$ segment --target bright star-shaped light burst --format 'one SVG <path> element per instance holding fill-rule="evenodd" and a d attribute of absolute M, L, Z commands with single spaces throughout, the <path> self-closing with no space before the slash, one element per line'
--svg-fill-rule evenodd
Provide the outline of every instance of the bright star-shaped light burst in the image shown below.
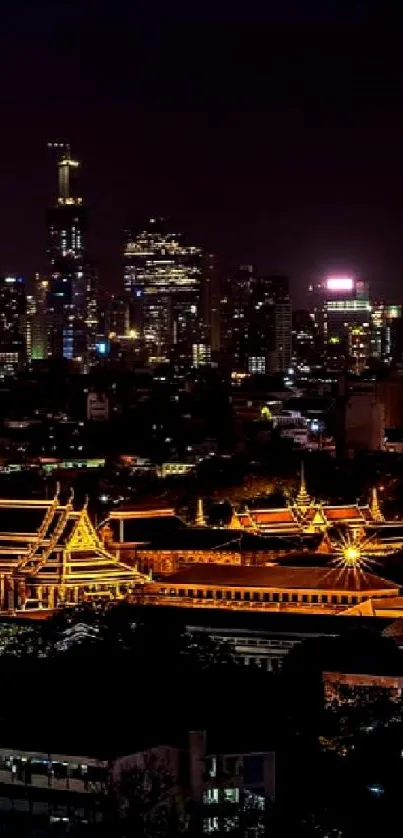
<path fill-rule="evenodd" d="M 346 533 L 339 531 L 337 540 L 332 541 L 332 547 L 335 555 L 330 563 L 340 568 L 353 570 L 358 573 L 365 573 L 365 571 L 369 571 L 375 562 L 372 556 L 373 552 L 371 546 L 374 536 L 367 537 L 358 535 L 348 530 Z"/>

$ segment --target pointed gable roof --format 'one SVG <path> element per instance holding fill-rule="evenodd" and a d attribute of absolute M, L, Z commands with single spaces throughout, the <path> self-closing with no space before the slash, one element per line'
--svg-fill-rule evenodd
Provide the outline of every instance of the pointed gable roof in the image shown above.
<path fill-rule="evenodd" d="M 69 552 L 76 552 L 92 550 L 95 551 L 105 552 L 105 548 L 94 527 L 90 520 L 86 506 L 85 506 L 77 513 L 72 512 L 70 515 L 70 521 L 73 525 L 70 533 L 65 532 L 65 545 Z"/>
<path fill-rule="evenodd" d="M 103 585 L 124 583 L 141 584 L 149 580 L 147 576 L 138 572 L 137 569 L 124 564 L 114 555 L 108 552 L 99 537 L 90 519 L 86 505 L 81 510 L 76 511 L 68 507 L 60 527 L 54 534 L 52 542 L 35 563 L 26 567 L 29 578 L 37 582 L 84 586 L 90 584 Z"/>

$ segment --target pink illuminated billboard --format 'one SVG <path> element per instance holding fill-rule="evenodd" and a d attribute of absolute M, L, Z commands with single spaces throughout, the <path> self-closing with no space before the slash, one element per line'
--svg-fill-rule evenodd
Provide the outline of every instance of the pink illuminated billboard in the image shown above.
<path fill-rule="evenodd" d="M 326 282 L 326 286 L 327 290 L 332 291 L 352 291 L 354 288 L 354 278 L 347 276 L 332 276 L 327 278 Z"/>

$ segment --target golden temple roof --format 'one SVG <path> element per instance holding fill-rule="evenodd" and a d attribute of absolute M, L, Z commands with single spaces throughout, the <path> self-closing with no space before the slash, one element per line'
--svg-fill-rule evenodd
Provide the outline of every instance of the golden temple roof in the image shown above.
<path fill-rule="evenodd" d="M 72 496 L 65 504 L 61 504 L 57 494 L 51 501 L 28 501 L 0 499 L 0 525 L 4 517 L 10 525 L 10 516 L 16 513 L 32 523 L 32 532 L 0 532 L 0 574 L 13 575 L 43 584 L 81 585 L 110 582 L 134 583 L 148 581 L 148 577 L 141 574 L 134 568 L 122 564 L 116 557 L 107 551 L 90 520 L 86 505 L 80 510 L 73 509 Z M 33 528 L 35 520 L 37 527 L 36 532 Z"/>

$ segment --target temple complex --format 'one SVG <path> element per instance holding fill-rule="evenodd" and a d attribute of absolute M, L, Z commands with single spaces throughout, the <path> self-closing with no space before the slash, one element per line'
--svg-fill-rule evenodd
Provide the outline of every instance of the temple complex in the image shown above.
<path fill-rule="evenodd" d="M 185 525 L 172 508 L 145 510 L 115 509 L 100 527 L 100 534 L 107 548 L 129 564 L 136 562 L 144 573 L 151 571 L 155 574 L 170 574 L 189 564 L 200 563 L 239 565 L 267 565 L 285 560 L 290 561 L 295 554 L 300 564 L 301 554 L 340 555 L 346 550 L 358 550 L 360 554 L 380 559 L 403 549 L 403 521 L 386 521 L 381 510 L 376 489 L 372 490 L 370 503 L 366 505 L 354 504 L 335 505 L 313 500 L 308 493 L 302 467 L 300 487 L 295 499 L 286 506 L 275 508 L 248 508 L 241 511 L 233 510 L 231 520 L 226 527 L 207 527 L 202 500 L 198 500 L 194 526 Z"/>
<path fill-rule="evenodd" d="M 383 520 L 375 490 L 368 506 L 314 504 L 308 494 L 302 474 L 301 487 L 294 504 L 277 510 L 263 509 L 233 514 L 232 526 L 225 528 L 206 526 L 202 502 L 198 500 L 195 526 L 186 526 L 172 509 L 148 510 L 115 509 L 99 530 L 108 550 L 125 559 L 127 564 L 136 563 L 144 574 L 152 571 L 153 581 L 144 586 L 142 593 L 144 601 L 160 605 L 256 611 L 297 612 L 313 614 L 342 614 L 346 612 L 358 614 L 385 613 L 391 601 L 399 601 L 400 585 L 386 579 L 380 560 L 398 549 L 400 542 L 396 536 L 402 533 L 402 524 L 389 524 Z M 397 533 L 388 544 L 377 533 L 383 529 Z M 310 522 L 320 517 L 320 526 L 311 527 Z M 370 607 L 371 602 L 380 604 L 374 613 Z M 253 524 L 249 527 L 245 522 L 246 515 Z"/>
<path fill-rule="evenodd" d="M 366 545 L 366 551 L 380 555 L 387 555 L 403 548 L 403 521 L 386 521 L 380 506 L 376 487 L 372 488 L 370 504 L 346 504 L 336 505 L 314 500 L 308 493 L 305 481 L 304 471 L 302 466 L 300 487 L 296 497 L 284 507 L 274 508 L 248 508 L 241 511 L 233 511 L 229 528 L 273 537 L 288 535 L 299 537 L 321 533 L 331 545 L 340 541 L 341 534 L 347 531 L 349 540 L 353 538 Z"/>
<path fill-rule="evenodd" d="M 60 608 L 99 599 L 113 600 L 126 599 L 136 602 L 204 608 L 333 614 L 376 615 L 392 610 L 395 617 L 403 612 L 400 584 L 389 580 L 383 559 L 401 546 L 402 524 L 384 521 L 375 490 L 368 506 L 332 506 L 313 502 L 307 493 L 303 472 L 300 489 L 294 503 L 285 508 L 234 512 L 231 524 L 225 528 L 207 526 L 202 500 L 198 500 L 195 526 L 187 526 L 172 508 L 146 510 L 114 509 L 96 531 L 85 504 L 76 510 L 71 496 L 62 502 L 58 491 L 51 500 L 18 500 L 0 499 L 0 614 L 39 614 L 44 617 Z"/>

